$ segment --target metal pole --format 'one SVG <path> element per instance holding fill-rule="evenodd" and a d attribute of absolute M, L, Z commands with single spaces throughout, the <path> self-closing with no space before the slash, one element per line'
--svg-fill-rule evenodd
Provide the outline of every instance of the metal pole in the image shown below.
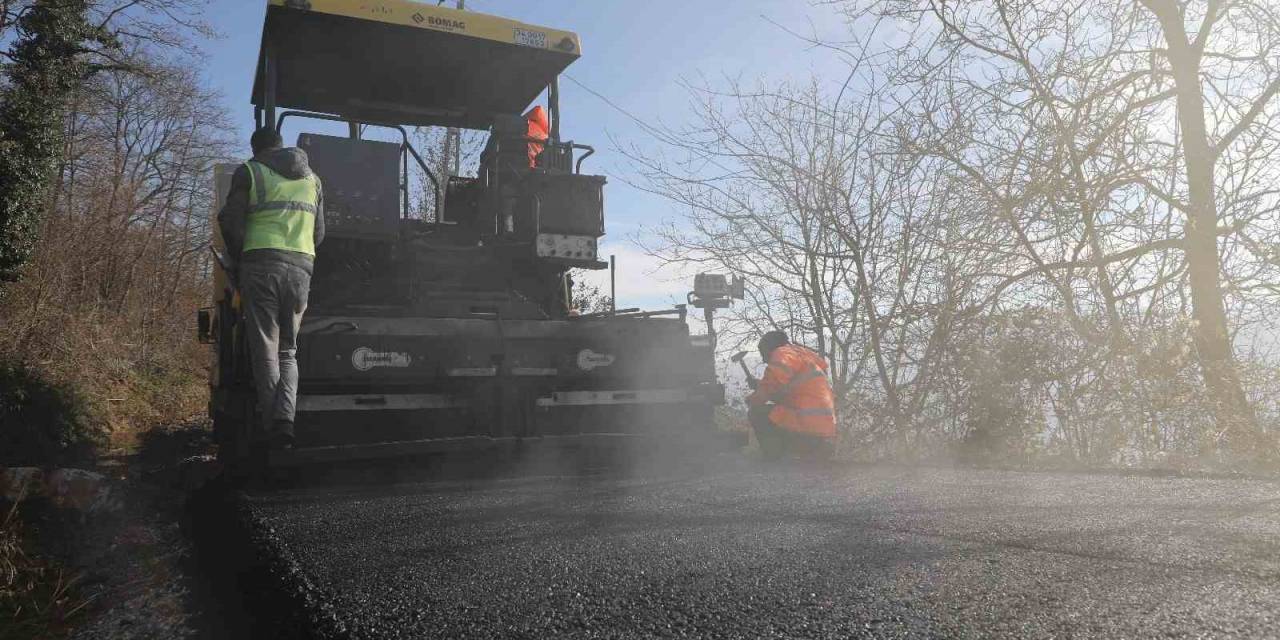
<path fill-rule="evenodd" d="M 448 176 L 455 176 L 460 174 L 460 130 L 456 127 L 448 127 L 442 145 L 442 159 L 441 166 L 442 172 L 449 173 L 445 178 L 446 184 Z M 465 0 L 456 0 L 455 7 L 459 10 L 465 10 Z"/>
<path fill-rule="evenodd" d="M 558 85 L 558 78 L 553 79 L 548 87 L 548 99 L 550 115 L 550 123 L 549 138 L 555 142 L 559 142 L 560 132 L 560 111 Z"/>
<path fill-rule="evenodd" d="M 714 307 L 709 305 L 704 308 L 704 319 L 707 329 L 707 334 L 710 340 L 713 351 L 717 348 L 718 344 L 717 336 L 714 325 Z"/>
<path fill-rule="evenodd" d="M 449 132 L 453 139 L 453 159 L 452 176 L 460 175 L 461 138 L 460 129 L 454 126 Z M 459 10 L 465 10 L 465 0 L 457 0 L 456 7 Z"/>
<path fill-rule="evenodd" d="M 610 305 L 611 313 L 616 313 L 616 256 L 611 253 L 610 258 Z"/>
<path fill-rule="evenodd" d="M 279 126 L 276 120 L 276 100 L 277 66 L 274 53 L 274 47 L 268 44 L 264 53 L 264 67 L 263 71 L 264 77 L 264 94 L 263 98 L 265 117 L 267 125 L 274 128 Z"/>
<path fill-rule="evenodd" d="M 454 141 L 453 170 L 451 175 L 458 176 L 460 173 L 461 138 L 459 129 L 455 127 L 451 131 Z M 456 6 L 458 10 L 465 10 L 465 0 L 457 0 Z"/>
<path fill-rule="evenodd" d="M 452 154 L 453 164 L 450 176 L 455 176 L 460 175 L 460 161 L 461 151 L 460 130 L 454 128 L 452 132 L 453 142 L 452 146 L 453 150 L 453 156 Z"/>

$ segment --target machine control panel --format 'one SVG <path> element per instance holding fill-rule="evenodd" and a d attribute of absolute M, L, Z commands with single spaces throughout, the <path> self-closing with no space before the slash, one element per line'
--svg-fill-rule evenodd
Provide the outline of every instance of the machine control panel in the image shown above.
<path fill-rule="evenodd" d="M 400 144 L 305 133 L 299 136 L 298 147 L 307 152 L 312 169 L 321 179 L 324 196 L 324 211 L 327 236 L 342 238 L 377 239 L 395 237 L 398 232 L 401 212 L 400 171 L 401 151 Z"/>

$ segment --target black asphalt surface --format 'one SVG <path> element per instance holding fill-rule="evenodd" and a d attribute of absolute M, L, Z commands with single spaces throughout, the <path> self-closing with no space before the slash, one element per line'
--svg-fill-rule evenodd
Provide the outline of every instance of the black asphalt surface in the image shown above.
<path fill-rule="evenodd" d="M 247 498 L 247 510 L 284 560 L 295 588 L 305 588 L 320 633 L 366 638 L 777 637 L 1165 638 L 1280 637 L 1280 485 L 1269 481 L 920 468 L 854 467 L 833 471 L 764 467 L 735 459 L 694 471 L 530 477 L 268 492 Z"/>

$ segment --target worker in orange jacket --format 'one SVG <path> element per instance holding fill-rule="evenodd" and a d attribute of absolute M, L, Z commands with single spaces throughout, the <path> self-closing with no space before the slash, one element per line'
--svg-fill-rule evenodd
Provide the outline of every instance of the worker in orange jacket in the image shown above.
<path fill-rule="evenodd" d="M 828 377 L 828 365 L 818 353 L 799 345 L 792 344 L 783 331 L 770 331 L 762 336 L 758 344 L 760 355 L 768 365 L 762 379 L 748 378 L 748 385 L 754 390 L 747 398 L 749 419 L 765 459 L 775 459 L 785 455 L 821 459 L 829 457 L 834 448 L 837 434 L 833 392 Z"/>
<path fill-rule="evenodd" d="M 538 157 L 542 152 L 550 131 L 549 120 L 546 110 L 539 104 L 524 115 L 527 124 L 528 150 L 529 167 L 534 168 L 538 166 Z"/>

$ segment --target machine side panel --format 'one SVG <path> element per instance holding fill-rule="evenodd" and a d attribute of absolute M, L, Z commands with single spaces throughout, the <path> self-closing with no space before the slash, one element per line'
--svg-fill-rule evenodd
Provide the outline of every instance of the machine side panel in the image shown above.
<path fill-rule="evenodd" d="M 662 318 L 567 321 L 457 318 L 308 317 L 300 339 L 301 408 L 298 420 L 300 446 L 326 446 L 355 438 L 376 441 L 464 437 L 531 437 L 601 433 L 655 434 L 670 431 L 686 431 L 708 424 L 711 408 L 722 401 L 723 392 L 716 382 L 708 350 L 695 348 L 683 321 Z"/>

